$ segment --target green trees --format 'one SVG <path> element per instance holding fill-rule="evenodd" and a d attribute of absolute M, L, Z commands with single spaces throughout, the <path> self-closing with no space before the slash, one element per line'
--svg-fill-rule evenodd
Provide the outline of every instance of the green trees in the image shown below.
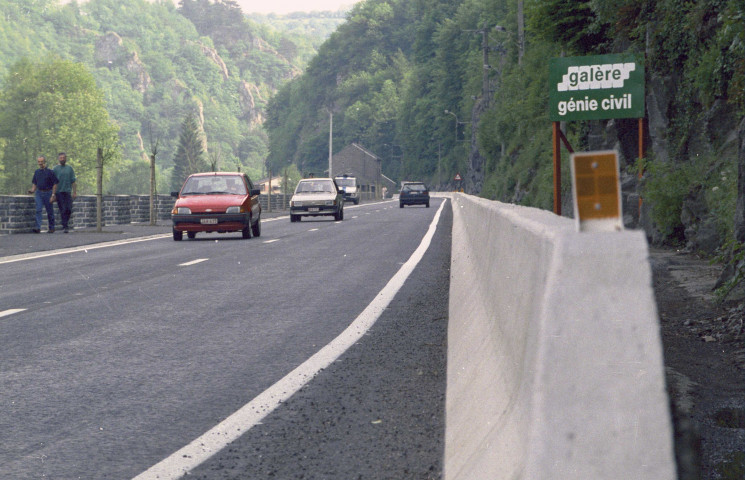
<path fill-rule="evenodd" d="M 176 154 L 174 157 L 174 165 L 171 184 L 173 191 L 179 190 L 188 176 L 193 173 L 208 171 L 209 167 L 205 158 L 203 139 L 199 126 L 193 113 L 189 113 L 183 121 Z"/>
<path fill-rule="evenodd" d="M 35 168 L 35 157 L 45 154 L 53 166 L 58 151 L 65 151 L 76 171 L 80 193 L 90 193 L 94 191 L 97 148 L 104 148 L 111 166 L 120 161 L 118 143 L 118 128 L 109 118 L 102 95 L 91 74 L 84 65 L 54 57 L 49 57 L 37 62 L 26 59 L 21 60 L 12 66 L 4 82 L 0 98 L 0 137 L 3 147 L 0 163 L 4 167 L 1 175 L 3 192 L 24 193 Z"/>
<path fill-rule="evenodd" d="M 0 83 L 15 63 L 23 59 L 35 64 L 50 55 L 85 66 L 102 94 L 103 105 L 119 129 L 119 159 L 106 172 L 105 193 L 129 194 L 149 191 L 148 175 L 142 175 L 141 163 L 147 156 L 148 133 L 161 140 L 157 163 L 158 176 L 166 179 L 160 185 L 169 185 L 183 119 L 187 112 L 199 111 L 207 151 L 221 152 L 221 167 L 261 173 L 267 153 L 268 138 L 262 128 L 266 104 L 277 88 L 299 73 L 321 42 L 316 34 L 311 40 L 294 33 L 290 35 L 248 20 L 231 0 L 186 0 L 182 2 L 135 0 L 93 0 L 61 3 L 54 0 L 0 0 Z M 18 161 L 4 169 L 0 161 L 0 175 L 26 176 L 16 171 Z M 325 22 L 323 15 L 307 15 L 308 22 Z M 4 188 L 7 182 L 0 178 L 0 194 L 13 193 Z M 327 20 L 333 26 L 344 20 L 338 16 Z M 16 153 L 8 150 L 6 158 L 15 158 Z M 0 155 L 6 150 L 0 140 Z M 18 150 L 12 142 L 6 148 Z"/>
<path fill-rule="evenodd" d="M 321 47 L 303 75 L 283 87 L 269 102 L 266 126 L 270 144 L 269 164 L 275 169 L 292 161 L 303 170 L 324 168 L 328 145 L 328 111 L 334 114 L 334 152 L 353 142 L 359 142 L 382 158 L 383 173 L 397 180 L 416 177 L 445 190 L 456 187 L 450 180 L 458 172 L 467 177 L 467 191 L 493 199 L 552 209 L 551 123 L 548 119 L 548 60 L 553 57 L 622 52 L 645 52 L 647 60 L 649 122 L 648 161 L 688 165 L 706 158 L 709 175 L 696 177 L 707 194 L 710 211 L 720 217 L 734 209 L 736 127 L 745 113 L 743 81 L 745 74 L 745 13 L 737 0 L 722 0 L 641 2 L 633 0 L 525 0 L 521 2 L 502 0 L 369 0 L 356 5 L 341 26 Z M 626 193 L 641 193 L 636 184 L 637 123 L 628 121 L 598 122 L 568 123 L 566 134 L 574 148 L 620 148 Z M 673 192 L 644 192 L 647 198 L 673 199 L 665 202 L 666 215 L 657 215 L 658 209 L 649 205 L 658 232 L 681 232 L 681 199 L 698 186 L 685 182 L 661 182 L 653 176 L 669 171 L 688 171 L 675 167 L 648 169 L 646 188 L 677 189 Z M 524 4 L 524 43 L 518 46 L 518 4 Z M 723 217 L 716 222 L 726 237 L 732 229 L 732 219 Z M 571 186 L 567 168 L 563 168 L 565 199 Z"/>

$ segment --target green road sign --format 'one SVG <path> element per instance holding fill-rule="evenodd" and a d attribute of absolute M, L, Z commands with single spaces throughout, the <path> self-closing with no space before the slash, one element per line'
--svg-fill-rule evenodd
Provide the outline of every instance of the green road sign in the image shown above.
<path fill-rule="evenodd" d="M 644 57 L 639 54 L 612 54 L 592 56 L 554 58 L 550 60 L 549 70 L 550 92 L 550 121 L 591 120 L 621 118 L 644 118 L 644 98 L 645 92 Z"/>

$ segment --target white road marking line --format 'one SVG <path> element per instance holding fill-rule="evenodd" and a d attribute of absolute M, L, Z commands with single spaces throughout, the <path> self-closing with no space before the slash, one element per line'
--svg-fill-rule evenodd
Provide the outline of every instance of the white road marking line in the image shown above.
<path fill-rule="evenodd" d="M 320 229 L 316 228 L 312 228 L 312 229 L 307 230 L 311 232 L 313 231 L 317 231 Z"/>
<path fill-rule="evenodd" d="M 30 260 L 78 252 L 91 250 L 116 246 L 121 245 L 172 237 L 171 233 L 166 234 L 159 234 L 148 236 L 129 239 L 98 243 L 43 252 L 15 255 L 0 259 L 0 264 L 13 263 L 26 260 Z M 261 219 L 262 223 L 275 221 L 290 218 L 287 216 L 283 216 L 266 219 Z"/>
<path fill-rule="evenodd" d="M 177 266 L 189 266 L 203 262 L 209 260 L 206 258 L 202 258 L 200 259 L 196 259 L 189 262 L 182 263 Z"/>
<path fill-rule="evenodd" d="M 13 314 L 22 312 L 26 310 L 27 309 L 20 308 L 22 309 L 9 309 L 4 311 L 0 311 L 0 317 L 3 317 L 8 316 Z"/>
<path fill-rule="evenodd" d="M 4 259 L 0 259 L 0 264 L 12 263 L 22 261 L 48 257 L 78 252 L 91 250 L 127 244 L 153 240 L 171 237 L 171 234 L 160 234 L 149 236 L 130 239 L 113 241 L 68 248 L 51 251 L 11 256 Z"/>
<path fill-rule="evenodd" d="M 290 373 L 217 425 L 187 445 L 136 477 L 132 480 L 150 480 L 179 479 L 210 458 L 261 421 L 307 383 L 319 372 L 334 362 L 350 347 L 366 334 L 386 308 L 419 262 L 431 243 L 445 202 L 442 202 L 419 246 L 375 298 L 341 334 Z"/>
<path fill-rule="evenodd" d="M 269 240 L 262 242 L 265 244 L 273 243 L 279 241 L 279 239 L 271 239 L 273 240 Z"/>

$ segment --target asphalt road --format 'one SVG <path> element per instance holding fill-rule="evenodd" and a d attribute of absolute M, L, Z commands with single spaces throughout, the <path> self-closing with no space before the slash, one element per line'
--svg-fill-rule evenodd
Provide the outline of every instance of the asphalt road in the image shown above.
<path fill-rule="evenodd" d="M 173 242 L 169 235 L 156 234 L 143 241 L 56 250 L 45 249 L 41 254 L 0 245 L 0 299 L 0 479 L 128 479 L 143 474 L 239 411 L 342 335 L 380 295 L 419 246 L 443 200 L 433 199 L 432 208 L 412 207 L 400 209 L 395 201 L 347 207 L 343 223 L 324 218 L 291 224 L 288 217 L 265 218 L 261 237 L 243 241 L 239 235 L 199 235 L 196 239 Z M 190 472 L 189 478 L 440 479 L 444 438 L 445 367 L 451 212 L 446 204 L 427 251 L 372 327 L 293 395 Z M 67 237 L 30 235 L 29 242 L 75 242 L 76 231 Z"/>

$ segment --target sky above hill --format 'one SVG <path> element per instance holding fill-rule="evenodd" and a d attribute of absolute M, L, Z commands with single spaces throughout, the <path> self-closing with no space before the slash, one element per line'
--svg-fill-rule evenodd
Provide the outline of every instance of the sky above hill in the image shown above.
<path fill-rule="evenodd" d="M 356 0 L 274 0 L 270 1 L 260 0 L 235 0 L 241 7 L 244 13 L 261 13 L 266 14 L 270 13 L 285 14 L 295 12 L 326 11 L 334 11 L 351 8 L 356 3 Z"/>
<path fill-rule="evenodd" d="M 286 14 L 294 12 L 329 11 L 336 11 L 342 9 L 349 9 L 360 0 L 272 0 L 268 1 L 264 0 L 233 0 L 242 7 L 244 14 L 256 13 L 267 14 L 271 13 L 280 14 Z M 59 4 L 67 3 L 71 0 L 58 0 Z M 80 4 L 87 0 L 78 0 Z M 178 4 L 178 0 L 173 0 L 174 4 Z"/>

